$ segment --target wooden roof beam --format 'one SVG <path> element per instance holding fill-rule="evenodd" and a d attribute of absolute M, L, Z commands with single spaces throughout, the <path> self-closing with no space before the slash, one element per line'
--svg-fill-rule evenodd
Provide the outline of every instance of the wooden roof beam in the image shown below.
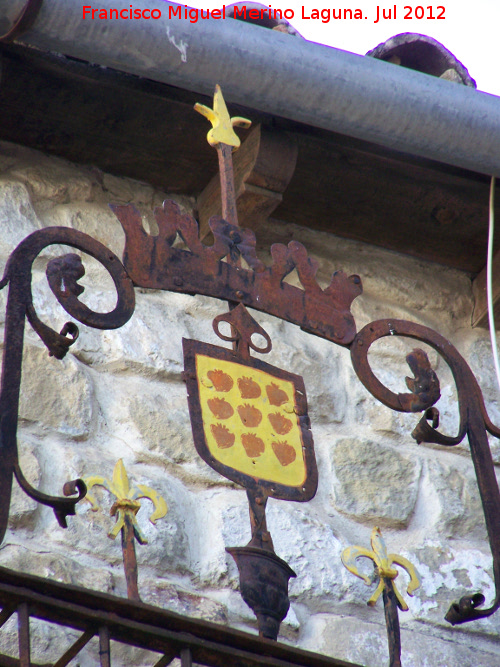
<path fill-rule="evenodd" d="M 240 148 L 233 154 L 233 166 L 239 223 L 241 227 L 253 228 L 267 219 L 282 201 L 284 193 L 294 173 L 297 159 L 298 148 L 294 139 L 285 132 L 268 128 L 258 124 L 252 130 Z M 221 215 L 221 198 L 219 174 L 217 173 L 198 197 L 197 202 L 200 227 L 200 238 L 202 239 L 210 233 L 208 222 L 213 215 Z"/>

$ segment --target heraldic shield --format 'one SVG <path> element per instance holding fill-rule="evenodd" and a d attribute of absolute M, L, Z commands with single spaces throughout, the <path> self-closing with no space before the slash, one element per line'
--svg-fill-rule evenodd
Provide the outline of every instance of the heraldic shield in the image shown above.
<path fill-rule="evenodd" d="M 285 500 L 309 501 L 316 493 L 318 477 L 303 378 L 248 356 L 243 357 L 235 351 L 193 340 L 183 339 L 186 384 L 194 442 L 199 455 L 220 474 L 253 492 L 259 487 L 267 496 Z"/>

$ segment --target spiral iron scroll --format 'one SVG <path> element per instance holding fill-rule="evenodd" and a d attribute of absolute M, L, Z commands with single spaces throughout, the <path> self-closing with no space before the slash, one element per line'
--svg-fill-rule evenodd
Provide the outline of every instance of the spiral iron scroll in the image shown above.
<path fill-rule="evenodd" d="M 496 595 L 492 605 L 485 609 L 481 608 L 485 600 L 481 592 L 466 596 L 457 603 L 452 604 L 445 618 L 454 625 L 492 615 L 500 606 L 500 494 L 488 441 L 487 432 L 500 438 L 500 429 L 492 424 L 487 414 L 482 394 L 476 379 L 467 363 L 455 348 L 443 337 L 431 329 L 409 321 L 385 319 L 372 322 L 359 332 L 351 345 L 351 355 L 353 366 L 360 380 L 369 391 L 386 406 L 394 410 L 404 412 L 425 412 L 412 434 L 417 441 L 452 446 L 459 444 L 467 434 L 483 508 L 492 555 Z M 458 434 L 454 437 L 444 435 L 437 430 L 439 423 L 439 412 L 433 406 L 439 398 L 439 383 L 425 353 L 417 348 L 406 358 L 416 378 L 405 380 L 411 393 L 397 394 L 391 391 L 380 382 L 372 371 L 368 361 L 368 350 L 374 342 L 386 336 L 399 336 L 411 338 L 427 344 L 436 350 L 443 358 L 451 369 L 457 389 L 458 395 L 460 426 Z"/>
<path fill-rule="evenodd" d="M 106 247 L 86 234 L 65 227 L 51 227 L 32 233 L 11 254 L 0 284 L 0 289 L 9 286 L 6 314 L 4 346 L 0 397 L 0 544 L 4 537 L 8 521 L 13 476 L 15 476 L 22 489 L 33 499 L 52 508 L 61 526 L 66 528 L 66 515 L 75 514 L 75 505 L 86 494 L 86 487 L 82 479 L 66 483 L 63 491 L 66 496 L 74 496 L 78 491 L 78 497 L 60 497 L 50 496 L 35 489 L 27 482 L 19 466 L 17 447 L 17 429 L 25 321 L 26 317 L 52 355 L 61 360 L 78 337 L 78 327 L 72 322 L 66 323 L 59 334 L 39 319 L 34 309 L 31 287 L 33 262 L 43 249 L 54 244 L 64 244 L 87 253 L 102 264 L 113 280 L 118 295 L 116 307 L 110 313 L 96 313 L 77 299 L 85 289 L 77 282 L 86 273 L 80 258 L 75 252 L 53 259 L 48 264 L 46 273 L 49 284 L 56 298 L 69 315 L 81 323 L 98 329 L 110 329 L 119 328 L 129 320 L 133 313 L 135 305 L 135 295 L 132 283 L 119 259 Z"/>

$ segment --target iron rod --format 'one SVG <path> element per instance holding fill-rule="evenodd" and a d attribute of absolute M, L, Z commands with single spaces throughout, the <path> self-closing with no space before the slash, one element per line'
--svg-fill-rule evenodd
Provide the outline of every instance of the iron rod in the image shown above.
<path fill-rule="evenodd" d="M 395 594 L 392 579 L 384 578 L 383 600 L 388 639 L 389 653 L 389 667 L 402 667 L 401 662 L 401 641 L 399 620 L 397 599 Z"/>
<path fill-rule="evenodd" d="M 168 667 L 172 662 L 175 658 L 176 656 L 175 652 L 170 653 L 166 654 L 155 663 L 153 667 Z"/>
<path fill-rule="evenodd" d="M 192 667 L 193 663 L 192 660 L 192 656 L 191 649 L 187 648 L 183 648 L 180 653 L 181 663 L 181 667 Z"/>
<path fill-rule="evenodd" d="M 221 187 L 222 211 L 222 217 L 228 222 L 238 227 L 234 178 L 232 156 L 232 147 L 222 143 L 217 145 L 217 149 L 219 164 L 219 168 Z"/>
<path fill-rule="evenodd" d="M 29 608 L 27 603 L 21 603 L 17 609 L 18 623 L 19 655 L 19 663 L 20 667 L 30 667 L 31 663 L 30 652 L 30 637 L 29 614 Z"/>
<path fill-rule="evenodd" d="M 66 667 L 69 663 L 88 643 L 94 636 L 95 632 L 91 630 L 87 630 L 87 631 L 83 633 L 65 653 L 58 659 L 56 663 L 54 663 L 53 667 Z"/>
<path fill-rule="evenodd" d="M 131 518 L 126 513 L 123 527 L 121 531 L 123 559 L 125 576 L 127 585 L 127 594 L 129 599 L 139 601 L 140 599 L 138 588 L 138 571 L 135 547 L 135 543 L 134 529 Z"/>
<path fill-rule="evenodd" d="M 109 629 L 105 626 L 101 626 L 99 629 L 99 645 L 100 667 L 111 667 L 110 646 L 110 636 Z"/>
<path fill-rule="evenodd" d="M 0 614 L 0 629 L 5 624 L 15 611 L 15 607 L 11 606 L 5 606 L 2 610 Z"/>

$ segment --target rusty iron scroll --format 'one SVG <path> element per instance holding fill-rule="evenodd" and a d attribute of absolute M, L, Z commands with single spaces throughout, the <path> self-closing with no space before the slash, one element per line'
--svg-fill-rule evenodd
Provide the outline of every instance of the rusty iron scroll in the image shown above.
<path fill-rule="evenodd" d="M 62 360 L 79 335 L 78 327 L 72 322 L 67 322 L 59 333 L 40 320 L 34 307 L 31 289 L 33 263 L 43 249 L 53 244 L 64 244 L 89 254 L 101 263 L 113 279 L 118 297 L 116 307 L 109 313 L 93 312 L 78 298 L 85 289 L 77 282 L 86 274 L 80 256 L 72 253 L 52 259 L 47 266 L 46 273 L 49 284 L 58 301 L 70 316 L 82 323 L 95 328 L 108 329 L 118 328 L 128 321 L 134 311 L 135 299 L 133 285 L 119 259 L 107 248 L 84 233 L 65 227 L 50 227 L 35 232 L 22 241 L 10 256 L 0 285 L 0 289 L 8 288 L 0 399 L 0 543 L 4 537 L 8 521 L 13 475 L 28 495 L 39 503 L 52 507 L 60 525 L 66 528 L 66 515 L 75 514 L 75 505 L 85 496 L 86 488 L 82 479 L 67 483 L 63 489 L 64 495 L 73 496 L 78 492 L 78 497 L 56 497 L 47 495 L 33 488 L 25 478 L 19 465 L 17 446 L 17 429 L 25 321 L 27 319 L 47 348 L 51 356 Z"/>
<path fill-rule="evenodd" d="M 356 337 L 351 346 L 351 355 L 353 366 L 360 380 L 375 397 L 391 409 L 402 412 L 425 412 L 412 434 L 415 441 L 451 446 L 461 443 L 467 434 L 481 499 L 493 558 L 493 569 L 496 592 L 495 599 L 487 609 L 481 608 L 485 601 L 483 593 L 475 593 L 465 596 L 457 603 L 452 604 L 445 619 L 454 625 L 489 616 L 500 607 L 500 494 L 488 440 L 488 433 L 500 438 L 500 429 L 492 424 L 486 411 L 482 394 L 476 379 L 466 361 L 449 341 L 431 329 L 416 323 L 406 321 L 385 319 L 373 322 L 363 328 Z M 434 348 L 445 361 L 451 370 L 457 388 L 460 420 L 459 431 L 456 436 L 448 436 L 438 431 L 439 421 L 439 411 L 433 406 L 439 398 L 439 383 L 425 353 L 418 349 L 406 358 L 415 375 L 415 379 L 406 379 L 410 394 L 396 394 L 383 385 L 372 371 L 368 361 L 368 350 L 375 341 L 388 336 L 401 336 L 418 340 Z"/>

